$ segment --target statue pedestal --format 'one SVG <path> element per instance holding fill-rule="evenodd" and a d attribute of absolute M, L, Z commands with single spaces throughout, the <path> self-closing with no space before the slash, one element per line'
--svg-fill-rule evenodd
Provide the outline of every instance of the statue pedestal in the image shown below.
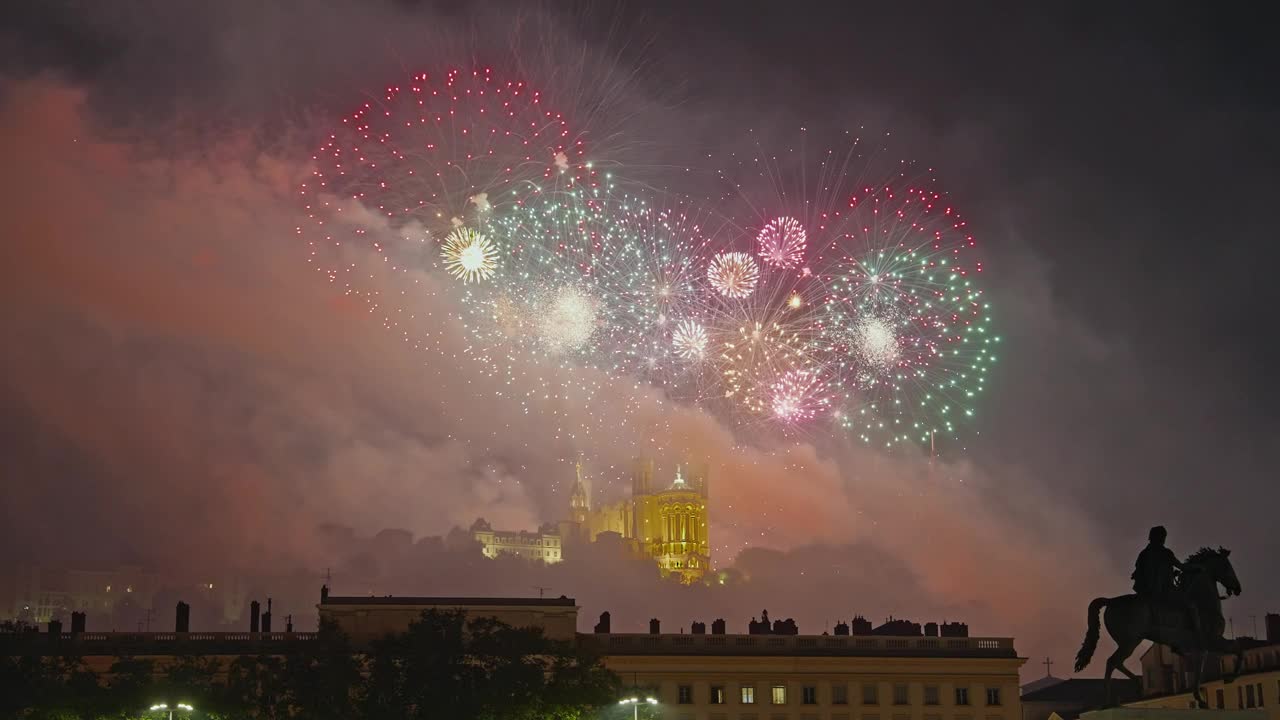
<path fill-rule="evenodd" d="M 1267 720 L 1267 712 L 1263 709 L 1230 710 L 1175 708 L 1128 707 L 1118 707 L 1086 712 L 1080 715 L 1080 720 Z"/>

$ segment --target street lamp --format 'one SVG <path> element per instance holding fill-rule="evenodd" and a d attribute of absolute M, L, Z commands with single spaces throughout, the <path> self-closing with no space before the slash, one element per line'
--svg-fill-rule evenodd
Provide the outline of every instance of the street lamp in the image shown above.
<path fill-rule="evenodd" d="M 148 709 L 152 712 L 168 712 L 168 720 L 173 720 L 175 709 L 181 712 L 191 713 L 194 709 L 190 704 L 180 702 L 176 704 L 174 709 L 163 703 L 154 704 Z"/>
<path fill-rule="evenodd" d="M 627 705 L 629 704 L 633 706 L 633 720 L 638 720 L 638 711 L 639 705 L 643 702 L 652 705 L 658 705 L 658 699 L 651 697 L 646 697 L 642 699 L 638 697 L 631 697 L 619 701 L 619 705 Z"/>

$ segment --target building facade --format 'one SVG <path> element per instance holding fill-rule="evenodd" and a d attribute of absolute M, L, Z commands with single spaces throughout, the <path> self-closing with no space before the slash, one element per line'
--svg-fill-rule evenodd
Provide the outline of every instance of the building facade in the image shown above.
<path fill-rule="evenodd" d="M 659 702 L 652 717 L 668 720 L 1019 720 L 1021 712 L 1018 693 L 1018 670 L 1022 663 L 1009 638 L 971 638 L 732 635 L 598 635 L 580 635 L 580 641 L 601 653 L 607 666 L 640 694 L 653 695 Z"/>
<path fill-rule="evenodd" d="M 795 635 L 717 633 L 724 623 L 714 623 L 712 634 L 610 634 L 605 617 L 595 633 L 576 633 L 577 606 L 572 599 L 335 597 L 325 594 L 319 607 L 320 618 L 334 621 L 359 644 L 387 633 L 401 632 L 426 609 L 461 610 L 471 617 L 495 617 L 511 625 L 544 627 L 549 637 L 572 641 L 602 658 L 605 665 L 622 679 L 627 693 L 654 697 L 659 704 L 645 706 L 644 717 L 666 720 L 1021 720 L 1018 670 L 1025 660 L 1017 656 L 1012 639 L 912 635 Z"/>
<path fill-rule="evenodd" d="M 1220 664 L 1210 660 L 1201 683 L 1201 693 L 1212 709 L 1233 710 L 1261 709 L 1273 720 L 1280 720 L 1280 615 L 1269 613 L 1266 617 L 1267 640 L 1261 641 L 1243 637 L 1237 641 L 1246 644 L 1243 666 L 1233 682 L 1226 683 L 1223 676 L 1233 669 L 1234 657 L 1222 657 Z M 1126 704 L 1129 708 L 1190 708 L 1194 705 L 1191 690 L 1192 673 L 1187 659 L 1172 652 L 1167 646 L 1153 645 L 1142 655 L 1142 699 Z"/>
<path fill-rule="evenodd" d="M 562 538 L 557 528 L 553 526 L 544 526 L 536 532 L 494 530 L 490 524 L 482 519 L 478 519 L 471 527 L 472 536 L 481 545 L 483 554 L 489 558 L 495 558 L 503 554 L 515 556 L 550 564 L 558 563 L 563 560 Z"/>
<path fill-rule="evenodd" d="M 561 524 L 561 536 L 568 542 L 592 542 L 604 533 L 614 533 L 630 543 L 638 554 L 654 559 L 664 574 L 679 576 L 684 583 L 699 582 L 711 568 L 709 530 L 707 519 L 708 473 L 706 468 L 678 466 L 670 483 L 656 481 L 654 462 L 640 459 L 633 470 L 631 498 L 593 508 L 583 481 L 581 463 L 577 468 L 577 477 L 570 496 L 569 518 Z"/>

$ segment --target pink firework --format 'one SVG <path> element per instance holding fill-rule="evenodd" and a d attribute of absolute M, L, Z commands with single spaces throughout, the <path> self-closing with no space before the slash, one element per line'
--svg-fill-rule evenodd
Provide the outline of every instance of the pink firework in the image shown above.
<path fill-rule="evenodd" d="M 803 260 L 807 239 L 806 233 L 800 222 L 794 218 L 784 216 L 776 218 L 765 225 L 760 231 L 757 238 L 759 248 L 758 254 L 764 262 L 781 269 L 788 269 L 796 266 Z"/>
<path fill-rule="evenodd" d="M 825 387 L 815 371 L 804 369 L 790 370 L 773 384 L 771 395 L 772 410 L 774 417 L 783 422 L 794 423 L 812 419 L 818 412 L 827 408 L 830 402 L 824 391 Z"/>

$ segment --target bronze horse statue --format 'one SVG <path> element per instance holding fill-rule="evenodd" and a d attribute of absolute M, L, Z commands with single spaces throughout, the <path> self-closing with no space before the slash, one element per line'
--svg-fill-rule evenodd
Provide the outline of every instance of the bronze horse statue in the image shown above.
<path fill-rule="evenodd" d="M 1096 649 L 1100 633 L 1098 614 L 1105 607 L 1103 620 L 1118 649 L 1107 659 L 1104 680 L 1107 706 L 1112 705 L 1111 674 L 1118 669 L 1132 680 L 1140 679 L 1123 665 L 1141 642 L 1147 640 L 1168 646 L 1183 657 L 1198 656 L 1193 666 L 1193 695 L 1198 707 L 1207 707 L 1201 694 L 1200 683 L 1208 653 L 1235 653 L 1234 673 L 1224 680 L 1231 683 L 1242 666 L 1243 647 L 1223 638 L 1225 625 L 1218 585 L 1225 587 L 1228 596 L 1241 594 L 1241 585 L 1229 560 L 1230 550 L 1202 548 L 1188 558 L 1174 593 L 1184 607 L 1175 602 L 1154 602 L 1148 598 L 1133 594 L 1092 600 L 1088 609 L 1088 630 L 1076 658 L 1075 671 L 1082 671 L 1089 663 Z M 1189 614 L 1192 607 L 1197 614 L 1198 624 Z"/>

